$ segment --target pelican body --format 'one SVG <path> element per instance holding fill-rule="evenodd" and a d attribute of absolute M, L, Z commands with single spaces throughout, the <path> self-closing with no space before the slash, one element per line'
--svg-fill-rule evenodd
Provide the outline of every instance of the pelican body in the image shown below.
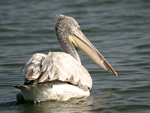
<path fill-rule="evenodd" d="M 92 79 L 88 71 L 82 66 L 80 58 L 74 47 L 75 46 L 77 47 L 85 54 L 95 63 L 103 69 L 117 76 L 117 74 L 115 71 L 102 55 L 100 53 L 85 36 L 80 29 L 80 27 L 77 22 L 74 18 L 62 15 L 58 15 L 57 20 L 55 26 L 56 35 L 63 52 L 52 52 L 50 51 L 47 55 L 40 53 L 35 53 L 23 67 L 20 72 L 20 74 L 24 73 L 25 75 L 24 85 L 12 85 L 15 87 L 21 90 L 21 91 L 17 96 L 17 102 L 20 102 L 24 100 L 27 101 L 32 101 L 37 102 L 51 100 L 58 100 L 65 101 L 71 98 L 78 98 L 90 95 L 90 91 L 92 87 Z"/>

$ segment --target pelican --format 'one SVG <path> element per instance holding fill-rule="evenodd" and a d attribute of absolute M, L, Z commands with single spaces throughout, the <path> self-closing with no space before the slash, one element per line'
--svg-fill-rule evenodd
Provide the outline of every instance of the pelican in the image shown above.
<path fill-rule="evenodd" d="M 96 64 L 100 67 L 108 72 L 113 74 L 117 76 L 117 74 L 113 68 L 111 66 L 101 54 L 92 44 L 86 37 L 82 32 L 79 25 L 75 19 L 71 17 L 63 15 L 59 14 L 61 15 L 57 15 L 57 20 L 55 24 L 55 29 L 57 38 L 63 52 L 52 52 L 50 51 L 47 55 L 40 53 L 35 53 L 23 67 L 20 72 L 25 74 L 24 84 L 22 85 L 14 85 L 12 86 L 21 90 L 21 92 L 17 94 L 17 102 L 19 102 L 23 100 L 26 101 L 31 101 L 38 102 L 50 100 L 56 100 L 65 101 L 71 98 L 77 98 L 86 97 L 90 95 L 90 91 L 92 87 L 92 79 L 88 71 L 82 66 L 80 58 L 77 52 L 74 47 L 75 46 L 77 47 L 86 55 Z"/>

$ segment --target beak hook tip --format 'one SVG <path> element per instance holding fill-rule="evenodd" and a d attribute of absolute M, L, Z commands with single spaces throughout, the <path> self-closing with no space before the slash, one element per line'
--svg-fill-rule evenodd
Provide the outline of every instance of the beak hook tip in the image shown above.
<path fill-rule="evenodd" d="M 116 71 L 115 74 L 116 78 L 118 75 Z"/>

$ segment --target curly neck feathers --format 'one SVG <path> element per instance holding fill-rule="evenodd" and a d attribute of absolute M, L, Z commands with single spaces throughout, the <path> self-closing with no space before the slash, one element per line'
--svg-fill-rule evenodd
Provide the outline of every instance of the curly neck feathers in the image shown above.
<path fill-rule="evenodd" d="M 66 17 L 60 16 L 57 18 L 57 23 L 55 25 L 55 29 L 58 41 L 61 47 L 63 52 L 67 53 L 74 57 L 80 64 L 81 62 L 81 61 L 77 52 L 74 47 L 74 46 L 69 40 L 69 36 L 71 33 L 70 27 L 68 26 L 70 26 L 70 22 L 68 21 L 66 20 L 68 19 L 62 20 Z"/>

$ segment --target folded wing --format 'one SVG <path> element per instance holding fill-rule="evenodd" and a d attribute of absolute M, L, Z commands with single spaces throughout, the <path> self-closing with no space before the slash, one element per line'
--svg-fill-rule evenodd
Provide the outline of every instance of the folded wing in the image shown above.
<path fill-rule="evenodd" d="M 21 70 L 21 74 L 23 71 L 25 74 L 26 75 L 24 84 L 34 84 L 47 82 L 56 81 L 56 80 L 59 81 L 66 82 L 79 87 L 80 88 L 86 91 L 91 89 L 92 85 L 92 80 L 90 75 L 86 69 L 75 59 L 70 55 L 65 53 L 59 52 L 49 52 L 48 55 L 43 54 L 39 53 L 34 54 L 32 57 L 25 65 Z"/>

